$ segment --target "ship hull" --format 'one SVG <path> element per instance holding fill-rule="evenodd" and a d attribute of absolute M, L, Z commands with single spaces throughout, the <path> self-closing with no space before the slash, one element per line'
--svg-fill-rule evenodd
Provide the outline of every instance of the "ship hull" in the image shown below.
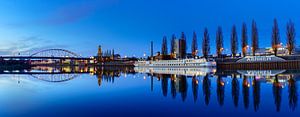
<path fill-rule="evenodd" d="M 134 64 L 135 67 L 152 67 L 169 68 L 193 68 L 210 67 L 216 67 L 216 62 L 214 61 L 207 61 L 203 59 L 187 59 L 185 60 L 169 60 L 153 61 L 140 61 Z"/>

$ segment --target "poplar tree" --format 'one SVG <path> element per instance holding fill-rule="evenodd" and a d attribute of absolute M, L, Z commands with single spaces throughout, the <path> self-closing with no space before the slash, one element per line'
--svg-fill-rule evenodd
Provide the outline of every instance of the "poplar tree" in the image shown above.
<path fill-rule="evenodd" d="M 254 57 L 255 55 L 255 53 L 258 48 L 259 48 L 258 33 L 257 26 L 255 20 L 253 20 L 252 23 L 252 53 Z"/>
<path fill-rule="evenodd" d="M 192 45 L 192 49 L 191 47 L 193 57 L 196 57 L 198 49 L 197 41 L 197 37 L 196 32 L 193 32 L 193 36 Z"/>
<path fill-rule="evenodd" d="M 248 48 L 248 41 L 247 32 L 247 28 L 246 23 L 243 23 L 242 28 L 242 52 L 243 56 L 246 56 Z"/>
<path fill-rule="evenodd" d="M 237 52 L 238 48 L 237 44 L 238 46 L 238 44 L 237 40 L 238 42 L 237 38 L 239 38 L 237 36 L 236 27 L 237 26 L 233 25 L 231 35 L 231 50 L 233 57 L 236 57 Z"/>
<path fill-rule="evenodd" d="M 223 46 L 223 38 L 222 27 L 219 26 L 216 33 L 216 50 L 218 57 L 221 57 L 223 49 L 224 49 Z"/>
<path fill-rule="evenodd" d="M 202 43 L 202 49 L 203 55 L 206 59 L 207 58 L 210 52 L 210 48 L 209 41 L 210 40 L 208 30 L 206 27 L 204 30 L 204 33 Z"/>
<path fill-rule="evenodd" d="M 272 48 L 274 52 L 275 56 L 277 56 L 279 45 L 280 47 L 280 38 L 278 24 L 276 19 L 274 19 L 272 33 L 272 39 L 271 44 L 272 42 Z"/>
<path fill-rule="evenodd" d="M 295 31 L 294 23 L 290 20 L 287 24 L 287 33 L 286 31 L 287 39 L 287 47 L 289 54 L 290 55 L 291 55 L 295 48 L 295 34 L 296 36 Z"/>

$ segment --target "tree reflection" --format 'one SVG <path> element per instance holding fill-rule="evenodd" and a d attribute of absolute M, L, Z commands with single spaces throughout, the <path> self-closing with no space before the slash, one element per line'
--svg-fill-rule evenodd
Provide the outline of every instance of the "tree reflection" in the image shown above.
<path fill-rule="evenodd" d="M 273 94 L 275 101 L 274 102 L 276 106 L 276 111 L 279 112 L 280 111 L 282 94 L 282 87 L 278 79 L 278 76 L 276 75 L 274 80 L 273 83 Z"/>
<path fill-rule="evenodd" d="M 162 87 L 162 91 L 164 96 L 167 96 L 168 90 L 168 77 L 166 75 L 162 75 L 162 81 L 161 79 Z"/>
<path fill-rule="evenodd" d="M 211 93 L 211 81 L 208 76 L 208 75 L 207 73 L 203 79 L 203 87 L 202 87 L 205 101 L 206 106 L 207 105 L 209 105 Z"/>
<path fill-rule="evenodd" d="M 198 97 L 198 80 L 195 75 L 194 77 L 193 75 L 192 82 L 192 88 L 193 92 L 194 102 L 196 102 Z"/>
<path fill-rule="evenodd" d="M 249 93 L 250 83 L 247 77 L 248 76 L 244 76 L 243 81 L 243 86 L 242 84 L 243 90 L 242 88 L 243 94 L 244 107 L 247 109 L 249 108 Z"/>
<path fill-rule="evenodd" d="M 258 81 L 257 80 L 255 76 L 254 75 L 253 82 L 253 99 L 254 103 L 253 101 L 254 105 L 254 109 L 256 112 L 259 108 L 260 102 L 260 82 Z"/>
<path fill-rule="evenodd" d="M 152 93 L 154 87 L 153 86 L 153 75 L 151 75 L 151 80 L 150 89 Z"/>
<path fill-rule="evenodd" d="M 173 99 L 176 98 L 176 92 L 177 94 L 176 89 L 176 75 L 171 75 L 171 94 Z"/>
<path fill-rule="evenodd" d="M 224 92 L 225 94 L 225 84 L 221 76 L 218 76 L 217 79 L 217 97 L 219 105 L 222 106 L 224 105 L 224 100 L 225 96 Z"/>
<path fill-rule="evenodd" d="M 187 80 L 186 76 L 180 76 L 179 81 L 179 92 L 181 93 L 182 101 L 185 101 L 187 96 L 187 89 L 188 87 Z"/>
<path fill-rule="evenodd" d="M 239 82 L 236 76 L 237 75 L 233 75 L 232 81 L 231 85 L 232 83 L 232 96 L 235 108 L 236 107 L 238 107 L 239 95 Z"/>
<path fill-rule="evenodd" d="M 292 75 L 291 74 L 289 81 L 288 80 L 289 86 L 289 90 L 288 88 L 289 96 L 289 107 L 294 111 L 297 106 L 298 97 L 297 92 L 296 80 L 294 79 Z"/>

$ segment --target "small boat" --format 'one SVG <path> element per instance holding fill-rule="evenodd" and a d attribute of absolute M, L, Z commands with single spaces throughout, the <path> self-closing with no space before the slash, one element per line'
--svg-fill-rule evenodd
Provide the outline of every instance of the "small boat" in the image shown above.
<path fill-rule="evenodd" d="M 185 59 L 169 60 L 164 60 L 148 61 L 138 61 L 133 65 L 136 67 L 197 67 L 216 67 L 216 63 L 213 59 L 209 59 L 201 58 L 199 59 Z"/>

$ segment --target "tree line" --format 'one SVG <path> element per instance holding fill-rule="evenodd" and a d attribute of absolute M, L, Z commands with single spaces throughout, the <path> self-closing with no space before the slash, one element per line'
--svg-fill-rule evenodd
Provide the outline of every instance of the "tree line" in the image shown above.
<path fill-rule="evenodd" d="M 251 45 L 248 45 L 248 32 L 246 23 L 242 23 L 241 34 L 241 44 L 242 56 L 246 56 L 248 50 L 251 46 L 251 51 L 253 56 L 257 56 L 255 54 L 259 48 L 259 37 L 257 25 L 255 20 L 252 20 L 251 31 Z M 185 58 L 186 56 L 187 47 L 186 42 L 186 37 L 183 31 L 180 38 L 179 38 L 177 44 L 176 42 L 176 38 L 175 34 L 172 35 L 171 42 L 171 47 L 170 52 L 171 50 L 171 55 L 176 53 L 176 47 L 179 51 L 179 58 Z M 286 27 L 286 45 L 287 43 L 286 49 L 288 50 L 288 54 L 291 55 L 295 49 L 295 35 L 296 35 L 294 23 L 291 20 L 287 22 Z M 278 49 L 282 46 L 281 44 L 278 24 L 277 19 L 274 19 L 273 22 L 271 41 L 272 49 L 276 57 L 278 53 Z M 231 45 L 231 53 L 233 57 L 236 57 L 239 48 L 238 39 L 238 35 L 237 30 L 235 25 L 233 25 L 231 29 L 230 41 Z M 224 49 L 224 43 L 223 45 L 224 38 L 222 28 L 221 26 L 218 26 L 216 33 L 216 53 L 218 57 L 221 57 L 223 53 Z M 209 29 L 205 27 L 202 39 L 202 51 L 203 57 L 208 57 L 210 53 L 210 38 L 208 30 Z M 198 42 L 196 33 L 194 30 L 193 35 L 191 49 L 191 53 L 193 57 L 196 57 L 198 52 Z M 168 55 L 167 38 L 165 35 L 163 38 L 162 47 L 161 51 L 162 55 Z"/>

